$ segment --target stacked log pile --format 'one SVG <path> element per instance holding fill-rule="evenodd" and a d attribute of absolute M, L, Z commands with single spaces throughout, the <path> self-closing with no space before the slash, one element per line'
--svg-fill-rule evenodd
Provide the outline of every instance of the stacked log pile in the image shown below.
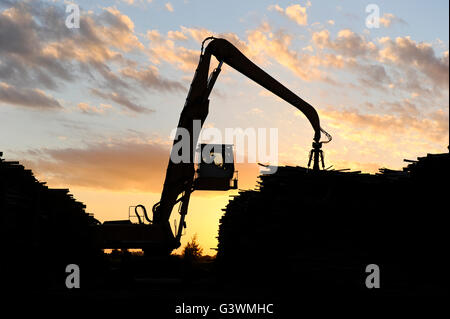
<path fill-rule="evenodd" d="M 33 282 L 48 286 L 59 276 L 65 276 L 65 266 L 71 263 L 82 263 L 93 250 L 91 246 L 91 226 L 97 223 L 93 216 L 85 212 L 85 205 L 75 200 L 68 189 L 52 189 L 36 179 L 31 170 L 26 169 L 19 162 L 2 160 L 0 152 L 0 233 L 1 277 L 11 281 L 12 286 L 19 287 L 18 282 L 23 282 L 29 285 Z M 58 282 L 64 284 L 63 280 Z"/>
<path fill-rule="evenodd" d="M 302 167 L 280 166 L 274 174 L 260 176 L 259 189 L 243 191 L 230 200 L 220 221 L 217 261 L 223 276 L 241 283 L 248 282 L 260 291 L 279 293 L 287 284 L 291 285 L 300 293 L 335 291 L 357 293 L 368 290 L 365 284 L 367 264 L 375 264 L 380 267 L 383 288 L 382 293 L 391 294 L 406 294 L 439 293 L 446 288 L 441 279 L 445 272 L 446 232 L 446 190 L 448 186 L 449 153 L 441 154 L 429 154 L 412 162 L 401 171 L 383 169 L 377 174 L 365 174 L 358 172 L 327 170 L 315 173 Z"/>

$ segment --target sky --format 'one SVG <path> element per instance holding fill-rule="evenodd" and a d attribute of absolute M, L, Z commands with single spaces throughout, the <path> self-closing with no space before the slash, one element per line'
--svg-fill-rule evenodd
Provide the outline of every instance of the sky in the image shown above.
<path fill-rule="evenodd" d="M 176 126 L 199 58 L 201 41 L 211 35 L 226 38 L 268 73 L 317 109 L 322 125 L 333 137 L 333 141 L 324 147 L 326 165 L 374 173 L 380 168 L 402 169 L 404 160 L 446 151 L 449 144 L 449 1 L 246 1 L 156 0 L 76 1 L 20 1 L 0 0 L 0 149 L 7 160 L 19 160 L 51 187 L 69 188 L 76 199 L 85 203 L 88 211 L 101 221 L 128 218 L 128 206 L 142 203 L 149 208 L 159 200 L 172 142 L 169 134 Z M 211 96 L 210 111 L 204 127 L 217 129 L 224 134 L 226 128 L 278 128 L 278 164 L 306 166 L 313 132 L 305 117 L 293 107 L 225 65 Z M 213 254 L 217 244 L 218 222 L 230 197 L 238 192 L 198 192 L 192 196 L 183 244 L 195 234 L 206 253 Z M 237 164 L 240 189 L 252 189 L 257 186 L 258 167 L 255 163 Z M 68 4 L 76 4 L 80 10 L 80 28 L 67 28 Z M 374 12 L 365 8 L 372 3 L 379 9 L 379 27 L 367 25 L 367 17 Z M 175 211 L 171 220 L 179 219 Z"/>

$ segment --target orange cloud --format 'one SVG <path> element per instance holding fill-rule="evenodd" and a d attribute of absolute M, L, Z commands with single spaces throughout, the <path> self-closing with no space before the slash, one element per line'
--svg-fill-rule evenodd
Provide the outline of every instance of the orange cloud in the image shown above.
<path fill-rule="evenodd" d="M 312 41 L 316 48 L 315 58 L 323 57 L 324 53 L 330 58 L 338 58 L 340 64 L 331 64 L 331 66 L 343 69 L 357 76 L 362 89 L 366 91 L 370 89 L 380 89 L 389 94 L 395 92 L 391 90 L 386 91 L 387 88 L 396 88 L 396 92 L 402 91 L 409 95 L 423 95 L 435 100 L 443 96 L 448 89 L 449 59 L 446 51 L 440 57 L 436 56 L 431 44 L 414 42 L 410 37 L 399 37 L 393 40 L 388 37 L 379 39 L 376 44 L 366 39 L 367 38 L 348 29 L 338 31 L 336 38 L 332 40 L 328 29 L 312 33 Z"/>
<path fill-rule="evenodd" d="M 102 88 L 107 99 L 136 111 L 147 111 L 137 102 L 132 102 L 134 93 L 142 87 L 152 87 L 161 90 L 181 89 L 181 84 L 161 77 L 153 67 L 149 66 L 141 71 L 129 72 L 129 68 L 139 69 L 139 64 L 123 55 L 131 51 L 140 52 L 144 49 L 135 32 L 133 21 L 115 7 L 103 8 L 98 14 L 91 11 L 83 12 L 83 21 L 78 32 L 68 32 L 60 16 L 64 16 L 64 7 L 55 3 L 49 4 L 38 1 L 32 2 L 11 2 L 11 7 L 0 12 L 0 23 L 1 27 L 0 42 L 10 44 L 6 47 L 0 48 L 0 82 L 6 81 L 11 88 L 17 88 L 14 93 L 10 87 L 7 97 L 4 87 L 2 91 L 2 99 L 9 104 L 27 103 L 22 97 L 29 96 L 39 103 L 38 107 L 43 108 L 43 104 L 60 106 L 58 102 L 39 89 L 43 87 L 49 89 L 56 90 L 66 82 L 80 81 L 80 77 L 88 78 Z M 82 104 L 82 110 L 93 112 L 94 108 Z M 115 70 L 117 66 L 124 67 L 120 75 Z M 140 86 L 130 85 L 129 81 L 137 82 Z M 98 88 L 93 88 L 90 92 L 99 92 Z M 21 95 L 22 103 L 18 100 Z"/>
<path fill-rule="evenodd" d="M 169 39 L 174 40 L 187 40 L 188 38 L 185 34 L 179 31 L 168 31 L 168 33 L 167 35 Z"/>
<path fill-rule="evenodd" d="M 284 15 L 291 20 L 295 22 L 300 26 L 304 26 L 308 24 L 307 19 L 308 17 L 306 11 L 306 7 L 302 7 L 302 6 L 298 4 L 294 4 L 294 5 L 289 6 L 284 9 L 282 8 L 278 5 L 273 5 L 269 6 L 268 10 L 274 10 Z"/>
<path fill-rule="evenodd" d="M 33 155 L 38 155 L 37 160 L 31 160 L 29 164 L 39 176 L 44 176 L 48 183 L 55 186 L 67 185 L 119 191 L 124 190 L 132 190 L 152 192 L 159 192 L 162 186 L 164 175 L 170 152 L 165 145 L 154 143 L 118 142 L 114 143 L 90 144 L 86 148 L 50 149 L 34 151 Z"/>
<path fill-rule="evenodd" d="M 337 129 L 345 129 L 348 137 L 360 139 L 363 134 L 370 140 L 377 135 L 385 140 L 398 140 L 397 134 L 411 137 L 415 135 L 416 139 L 425 140 L 436 143 L 444 143 L 448 138 L 449 125 L 448 110 L 447 112 L 442 109 L 432 112 L 426 117 L 417 117 L 412 114 L 402 113 L 398 115 L 386 114 L 363 114 L 356 110 L 344 110 L 328 109 L 321 112 L 322 116 L 330 121 L 330 125 Z M 365 131 L 361 135 L 361 129 Z"/>
<path fill-rule="evenodd" d="M 100 62 L 104 62 L 115 59 L 123 59 L 122 55 L 113 49 L 117 49 L 124 52 L 128 52 L 134 49 L 139 50 L 145 49 L 143 45 L 138 39 L 134 31 L 134 24 L 130 18 L 122 13 L 114 7 L 106 7 L 97 17 L 92 13 L 83 16 L 83 22 L 80 27 L 81 33 L 64 38 L 59 41 L 53 41 L 43 44 L 42 53 L 61 60 L 76 60 L 82 62 L 87 62 L 91 61 Z"/>
<path fill-rule="evenodd" d="M 109 44 L 126 52 L 134 48 L 143 49 L 144 47 L 142 43 L 138 39 L 134 31 L 134 24 L 130 18 L 126 15 L 121 13 L 120 11 L 113 7 L 107 7 L 103 13 L 102 12 L 102 17 L 109 27 L 103 26 L 96 28 L 100 34 L 105 40 Z"/>
<path fill-rule="evenodd" d="M 176 41 L 184 41 L 190 38 L 200 44 L 206 37 L 212 36 L 224 38 L 228 40 L 246 54 L 251 57 L 245 42 L 241 41 L 237 35 L 233 33 L 216 33 L 210 30 L 203 28 L 190 28 L 181 26 L 181 31 L 169 31 L 167 37 L 163 37 L 157 30 L 152 30 L 147 32 L 147 37 L 150 41 L 149 46 L 149 53 L 151 61 L 158 64 L 164 61 L 173 65 L 177 68 L 188 73 L 194 71 L 198 63 L 200 51 L 196 50 L 188 49 L 182 46 L 176 45 Z"/>
<path fill-rule="evenodd" d="M 87 103 L 83 102 L 82 102 L 77 105 L 77 106 L 79 110 L 86 114 L 103 114 L 105 113 L 107 109 L 111 109 L 112 107 L 111 105 L 105 104 L 100 104 L 100 106 L 93 106 Z"/>
<path fill-rule="evenodd" d="M 289 45 L 292 39 L 290 35 L 280 32 L 272 35 L 271 37 L 258 30 L 256 30 L 249 33 L 248 38 L 248 45 L 251 51 L 258 52 L 263 52 L 268 57 L 272 58 L 280 64 L 292 71 L 301 78 L 305 80 L 309 80 L 315 78 L 320 78 L 320 71 L 311 67 L 309 63 L 310 62 L 309 55 L 299 53 L 289 49 Z"/>
<path fill-rule="evenodd" d="M 385 13 L 379 20 L 380 24 L 387 28 L 394 24 L 394 23 L 407 24 L 404 20 L 395 16 L 394 14 L 390 13 Z"/>
<path fill-rule="evenodd" d="M 30 159 L 26 163 L 36 174 L 40 179 L 45 180 L 53 187 L 81 187 L 114 191 L 134 191 L 159 193 L 162 189 L 170 153 L 170 149 L 167 143 L 131 139 L 125 141 L 90 144 L 83 148 L 51 149 L 34 150 L 29 152 Z M 240 188 L 253 188 L 256 184 L 256 178 L 259 173 L 258 165 L 253 163 L 237 163 L 236 168 L 239 172 Z M 217 192 L 201 192 L 198 194 L 217 196 Z"/>
<path fill-rule="evenodd" d="M 174 12 L 174 10 L 173 5 L 169 2 L 165 4 L 165 8 L 170 12 Z"/>
<path fill-rule="evenodd" d="M 189 72 L 194 71 L 198 63 L 199 57 L 199 51 L 190 49 L 180 46 L 176 46 L 172 40 L 165 40 L 163 44 L 150 47 L 149 51 L 151 58 L 153 62 L 158 64 L 163 61 L 172 64 L 177 68 L 183 71 Z"/>
<path fill-rule="evenodd" d="M 377 49 L 374 43 L 366 40 L 363 36 L 359 35 L 352 31 L 348 29 L 344 29 L 339 31 L 337 37 L 334 41 L 330 39 L 330 34 L 328 30 L 325 29 L 318 32 L 314 32 L 312 35 L 312 39 L 315 45 L 320 48 L 326 48 L 331 49 L 339 53 L 349 57 L 355 57 L 375 53 Z"/>
<path fill-rule="evenodd" d="M 429 78 L 433 83 L 433 84 L 448 90 L 449 82 L 449 59 L 448 52 L 439 57 L 436 56 L 431 44 L 425 43 L 417 43 L 408 36 L 404 37 L 397 37 L 395 41 L 387 37 L 380 39 L 379 42 L 384 46 L 379 52 L 379 60 L 382 62 L 388 62 L 406 69 L 414 68 L 419 70 Z"/>
<path fill-rule="evenodd" d="M 159 31 L 157 30 L 148 30 L 146 34 L 147 39 L 151 42 L 161 42 L 163 40 L 161 35 Z"/>
<path fill-rule="evenodd" d="M 192 72 L 198 64 L 199 53 L 198 50 L 193 50 L 180 46 L 176 45 L 175 41 L 189 38 L 201 43 L 206 37 L 211 36 L 226 38 L 248 57 L 260 65 L 269 64 L 272 59 L 292 71 L 301 78 L 308 81 L 313 80 L 325 79 L 323 72 L 317 67 L 332 67 L 341 68 L 345 65 L 342 56 L 325 53 L 318 55 L 308 54 L 304 52 L 311 52 L 311 47 L 303 52 L 296 52 L 290 48 L 293 37 L 291 34 L 283 31 L 271 32 L 271 26 L 267 23 L 263 23 L 260 27 L 248 31 L 246 40 L 240 39 L 235 33 L 216 33 L 204 28 L 190 28 L 181 26 L 181 31 L 169 31 L 167 39 L 161 36 L 159 32 L 154 30 L 146 34 L 150 41 L 149 53 L 152 61 L 156 63 L 167 62 L 173 65 L 177 68 L 187 72 Z"/>

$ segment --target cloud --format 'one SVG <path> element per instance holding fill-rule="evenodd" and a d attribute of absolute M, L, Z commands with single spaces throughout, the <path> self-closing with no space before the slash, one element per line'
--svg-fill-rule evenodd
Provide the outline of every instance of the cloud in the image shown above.
<path fill-rule="evenodd" d="M 320 71 L 312 67 L 312 62 L 309 55 L 305 54 L 289 49 L 289 46 L 293 38 L 288 34 L 280 31 L 276 33 L 271 37 L 265 33 L 258 30 L 256 30 L 249 33 L 248 38 L 248 45 L 252 51 L 264 53 L 267 57 L 276 61 L 293 72 L 301 78 L 307 80 L 320 78 Z"/>
<path fill-rule="evenodd" d="M 154 66 L 144 66 L 142 71 L 130 72 L 130 68 L 140 69 L 140 63 L 124 56 L 129 52 L 144 53 L 144 47 L 137 37 L 133 21 L 115 7 L 102 8 L 98 14 L 91 11 L 82 12 L 82 22 L 79 29 L 69 30 L 64 24 L 66 14 L 63 5 L 41 1 L 13 2 L 5 4 L 6 8 L 0 12 L 0 80 L 22 91 L 22 96 L 34 89 L 60 90 L 64 85 L 76 82 L 81 83 L 91 81 L 97 85 L 98 90 L 108 89 L 113 93 L 107 94 L 108 98 L 134 111 L 146 111 L 136 102 L 132 102 L 126 96 L 136 94 L 138 90 L 152 88 L 162 91 L 172 91 L 182 88 L 181 84 L 162 77 Z"/>
<path fill-rule="evenodd" d="M 307 19 L 306 7 L 302 7 L 302 6 L 298 4 L 294 4 L 294 5 L 289 6 L 284 9 L 278 5 L 272 5 L 268 7 L 269 10 L 273 10 L 278 12 L 284 15 L 301 26 L 304 26 L 308 24 Z"/>
<path fill-rule="evenodd" d="M 106 7 L 98 17 L 102 25 L 97 25 L 97 29 L 100 35 L 104 40 L 108 44 L 123 51 L 127 52 L 133 49 L 143 49 L 144 47 L 142 43 L 138 39 L 134 32 L 134 24 L 130 18 L 122 13 L 115 7 Z"/>
<path fill-rule="evenodd" d="M 449 123 L 448 110 L 440 109 L 430 112 L 425 116 L 416 112 L 408 112 L 407 109 L 412 107 L 406 104 L 404 100 L 401 104 L 397 102 L 391 105 L 405 110 L 396 115 L 391 112 L 387 112 L 382 114 L 365 114 L 356 109 L 348 110 L 341 110 L 334 108 L 330 108 L 321 112 L 322 116 L 330 121 L 331 125 L 340 132 L 341 137 L 346 136 L 351 139 L 360 140 L 360 142 L 368 141 L 376 142 L 376 137 L 382 138 L 382 141 L 388 141 L 394 144 L 399 143 L 398 136 L 403 136 L 420 141 L 427 141 L 431 143 L 447 143 L 448 139 Z M 361 130 L 364 130 L 364 134 L 361 134 Z"/>
<path fill-rule="evenodd" d="M 161 142 L 133 138 L 125 140 L 90 144 L 83 148 L 46 149 L 29 150 L 26 154 L 29 160 L 23 162 L 34 171 L 39 178 L 44 180 L 53 187 L 84 187 L 94 189 L 100 189 L 116 191 L 135 191 L 159 193 L 162 189 L 170 153 L 169 145 Z M 258 171 L 257 163 L 238 163 L 235 168 L 239 170 L 240 188 L 253 188 Z M 211 193 L 216 196 L 215 192 L 199 192 L 198 195 L 207 195 Z"/>
<path fill-rule="evenodd" d="M 356 74 L 358 74 L 358 78 L 361 85 L 365 87 L 383 89 L 391 83 L 392 81 L 385 68 L 383 65 L 375 64 L 361 64 L 354 61 L 347 62 L 347 68 L 354 69 Z"/>
<path fill-rule="evenodd" d="M 173 65 L 177 68 L 183 71 L 190 72 L 196 69 L 199 59 L 199 50 L 194 50 L 186 48 L 182 46 L 175 46 L 175 43 L 171 40 L 165 40 L 162 44 L 154 45 L 149 48 L 149 53 L 151 57 L 152 62 L 158 64 L 163 61 Z"/>
<path fill-rule="evenodd" d="M 78 104 L 77 107 L 82 113 L 87 114 L 104 114 L 106 111 L 107 110 L 112 108 L 112 106 L 108 104 L 100 104 L 100 106 L 93 106 L 87 103 L 83 102 L 82 102 Z"/>
<path fill-rule="evenodd" d="M 166 62 L 172 65 L 176 68 L 186 72 L 191 72 L 195 70 L 199 60 L 200 51 L 199 49 L 195 50 L 187 48 L 183 45 L 178 45 L 177 42 L 185 42 L 189 40 L 197 42 L 199 45 L 206 38 L 212 36 L 226 39 L 232 43 L 246 55 L 250 58 L 255 58 L 255 52 L 251 52 L 245 42 L 239 38 L 237 34 L 229 32 L 227 33 L 217 33 L 204 28 L 192 28 L 181 26 L 179 30 L 172 30 L 167 32 L 167 37 L 161 35 L 158 30 L 152 30 L 147 32 L 147 37 L 149 40 L 149 50 L 150 60 L 154 63 L 159 64 L 163 62 Z"/>
<path fill-rule="evenodd" d="M 161 35 L 158 30 L 148 30 L 146 34 L 147 39 L 151 42 L 154 42 L 159 43 L 163 41 L 163 39 Z"/>
<path fill-rule="evenodd" d="M 320 48 L 330 47 L 330 32 L 327 30 L 325 29 L 320 31 L 312 33 L 312 39 L 316 46 Z"/>
<path fill-rule="evenodd" d="M 106 93 L 101 91 L 97 89 L 91 89 L 91 93 L 94 95 L 104 99 L 112 101 L 122 106 L 131 111 L 138 113 L 147 113 L 154 112 L 154 110 L 152 110 L 137 104 L 135 102 L 131 101 L 131 99 L 125 95 L 117 93 L 118 92 L 110 92 Z"/>
<path fill-rule="evenodd" d="M 170 12 L 174 12 L 174 10 L 173 5 L 169 2 L 165 4 L 165 8 Z"/>
<path fill-rule="evenodd" d="M 416 117 L 421 116 L 419 109 L 420 108 L 409 99 L 405 98 L 404 100 L 391 102 L 385 101 L 383 103 L 384 109 L 386 113 L 391 113 L 399 114 L 405 116 L 414 116 Z"/>
<path fill-rule="evenodd" d="M 448 53 L 444 53 L 441 58 L 435 57 L 433 49 L 429 47 L 429 52 L 422 52 L 420 44 L 414 43 L 419 52 L 414 52 L 413 47 L 409 49 L 409 57 L 401 61 L 396 55 L 400 56 L 405 49 L 388 38 L 383 38 L 374 43 L 365 36 L 348 29 L 339 30 L 333 38 L 327 29 L 311 32 L 311 43 L 301 50 L 295 49 L 295 35 L 285 30 L 273 31 L 270 23 L 266 22 L 257 28 L 246 32 L 246 38 L 241 38 L 234 33 L 220 34 L 204 28 L 190 28 L 182 26 L 180 30 L 169 32 L 167 37 L 161 36 L 158 32 L 153 32 L 154 41 L 150 43 L 150 51 L 151 60 L 155 63 L 168 62 L 177 68 L 187 72 L 193 72 L 198 62 L 198 52 L 179 44 L 179 41 L 193 40 L 199 43 L 206 37 L 212 35 L 226 38 L 235 45 L 249 58 L 262 66 L 269 65 L 275 61 L 305 81 L 320 81 L 336 86 L 343 86 L 342 80 L 335 79 L 335 70 L 341 70 L 354 76 L 349 78 L 351 82 L 347 84 L 354 89 L 359 85 L 360 90 L 364 94 L 373 89 L 382 90 L 387 94 L 399 95 L 401 91 L 409 95 L 413 93 L 435 98 L 439 98 L 444 93 L 435 88 L 448 89 Z M 173 36 L 177 31 L 178 37 Z"/>
<path fill-rule="evenodd" d="M 134 80 L 144 89 L 152 88 L 158 90 L 170 92 L 183 91 L 184 93 L 185 88 L 180 82 L 168 80 L 163 78 L 159 75 L 158 70 L 155 66 L 148 66 L 147 68 L 139 70 L 139 69 L 128 67 L 120 70 L 120 74 L 123 76 Z"/>
<path fill-rule="evenodd" d="M 235 45 L 245 53 L 246 49 L 245 43 L 241 41 L 237 35 L 233 33 L 216 33 L 204 28 L 190 28 L 181 26 L 179 31 L 169 31 L 167 37 L 163 37 L 158 31 L 152 30 L 151 32 L 147 32 L 147 37 L 150 41 L 149 46 L 149 54 L 153 63 L 159 64 L 163 62 L 166 62 L 183 71 L 188 72 L 193 72 L 198 64 L 200 54 L 199 49 L 195 50 L 189 49 L 181 45 L 177 45 L 176 42 L 179 41 L 193 40 L 200 44 L 206 37 L 212 36 L 225 38 Z"/>
<path fill-rule="evenodd" d="M 401 91 L 409 95 L 413 93 L 435 99 L 443 96 L 448 89 L 448 72 L 449 68 L 448 53 L 444 52 L 440 57 L 436 56 L 435 52 L 431 44 L 425 43 L 418 43 L 409 37 L 399 37 L 394 40 L 387 37 L 378 39 L 376 44 L 365 37 L 347 29 L 340 30 L 333 40 L 329 31 L 325 29 L 313 33 L 311 38 L 316 50 L 316 58 L 328 54 L 330 59 L 339 58 L 339 68 L 355 75 L 365 91 L 372 89 L 385 90 L 389 88 L 396 90 L 385 91 L 386 93 L 395 94 Z M 338 67 L 338 63 L 332 66 Z"/>
<path fill-rule="evenodd" d="M 124 141 L 120 142 L 90 144 L 83 148 L 50 149 L 33 150 L 33 159 L 29 164 L 36 173 L 44 177 L 49 184 L 57 186 L 69 185 L 118 191 L 127 190 L 134 190 L 148 192 L 159 192 L 162 187 L 170 151 L 166 145 L 156 143 L 137 141 Z"/>
<path fill-rule="evenodd" d="M 120 1 L 129 5 L 135 6 L 144 4 L 145 3 L 150 3 L 153 1 L 151 0 L 120 0 Z"/>
<path fill-rule="evenodd" d="M 325 29 L 318 32 L 313 32 L 312 39 L 315 45 L 320 48 L 331 49 L 342 55 L 349 57 L 353 57 L 362 56 L 375 53 L 377 49 L 376 45 L 372 42 L 366 40 L 363 36 L 359 35 L 352 31 L 348 29 L 344 29 L 339 31 L 335 40 L 331 40 L 329 31 Z"/>
<path fill-rule="evenodd" d="M 390 13 L 385 13 L 379 20 L 380 24 L 387 28 L 396 23 L 400 24 L 407 25 L 406 21 L 405 21 L 402 19 L 395 16 L 394 14 Z"/>
<path fill-rule="evenodd" d="M 177 68 L 187 72 L 192 72 L 198 64 L 199 52 L 177 44 L 177 40 L 182 41 L 190 39 L 200 43 L 207 37 L 212 35 L 218 37 L 226 38 L 250 59 L 261 65 L 266 65 L 271 61 L 275 61 L 292 71 L 302 79 L 308 81 L 315 80 L 332 81 L 319 67 L 329 67 L 342 68 L 345 62 L 342 56 L 325 53 L 319 55 L 314 53 L 314 49 L 310 46 L 299 52 L 290 48 L 294 36 L 283 30 L 272 32 L 271 27 L 267 22 L 257 28 L 247 31 L 247 36 L 245 40 L 233 33 L 217 33 L 204 28 L 190 28 L 182 26 L 180 31 L 170 31 L 167 37 L 163 37 L 156 29 L 146 34 L 150 41 L 149 50 L 151 61 L 155 63 L 168 62 Z M 318 36 L 323 36 L 323 45 L 330 46 L 331 41 L 327 30 L 320 33 L 315 33 L 314 38 L 318 44 Z M 358 44 L 352 44 L 355 40 L 351 40 L 349 45 L 339 42 L 335 47 L 343 51 L 350 51 L 356 48 Z M 353 35 L 342 31 L 339 38 L 351 37 Z M 173 32 L 178 32 L 177 39 L 173 36 Z"/>
<path fill-rule="evenodd" d="M 11 86 L 3 82 L 0 82 L 0 102 L 29 108 L 50 110 L 61 109 L 62 107 L 59 102 L 52 97 L 48 95 L 44 92 L 40 90 L 36 89 L 19 89 L 16 87 Z"/>
<path fill-rule="evenodd" d="M 290 34 L 280 30 L 276 32 L 264 32 L 260 30 L 248 31 L 248 41 L 247 46 L 249 52 L 257 52 L 260 60 L 271 61 L 275 61 L 289 70 L 305 81 L 311 81 L 316 80 L 323 81 L 327 80 L 326 74 L 320 67 L 328 68 L 330 67 L 337 68 L 342 68 L 344 62 L 341 56 L 326 53 L 322 54 L 312 54 L 310 49 L 300 51 L 294 50 L 290 48 L 293 36 Z M 263 55 L 264 59 L 260 56 Z"/>
<path fill-rule="evenodd" d="M 55 77 L 66 81 L 73 80 L 73 76 L 69 71 L 67 65 L 62 61 L 57 60 L 43 52 L 41 44 L 43 33 L 47 33 L 50 40 L 61 36 L 60 31 L 46 31 L 51 30 L 49 24 L 55 22 L 54 28 L 57 30 L 61 23 L 55 19 L 56 12 L 43 5 L 41 14 L 45 16 L 41 25 L 37 24 L 32 15 L 32 10 L 27 3 L 14 3 L 15 6 L 6 9 L 0 12 L 0 80 L 6 81 L 11 84 L 21 87 L 40 87 L 54 89 L 58 86 Z"/>
<path fill-rule="evenodd" d="M 416 69 L 420 71 L 431 80 L 433 84 L 439 87 L 448 89 L 449 83 L 449 59 L 448 52 L 443 54 L 441 57 L 437 57 L 431 44 L 425 43 L 418 43 L 407 36 L 405 37 L 398 37 L 394 40 L 387 37 L 379 40 L 380 44 L 384 47 L 379 52 L 379 58 L 382 63 L 389 62 L 404 69 Z"/>
<path fill-rule="evenodd" d="M 188 38 L 185 34 L 179 31 L 168 31 L 168 38 L 172 40 L 187 40 Z"/>
<path fill-rule="evenodd" d="M 200 43 L 207 37 L 216 35 L 216 33 L 212 31 L 205 28 L 190 28 L 183 26 L 181 26 L 181 32 L 188 35 L 197 42 Z"/>
<path fill-rule="evenodd" d="M 445 42 L 438 38 L 436 38 L 436 39 L 433 43 L 435 46 L 441 49 L 445 49 L 446 47 Z"/>
<path fill-rule="evenodd" d="M 0 24 L 1 28 L 0 37 L 2 60 L 13 63 L 12 70 L 23 71 L 19 64 L 24 65 L 28 71 L 24 73 L 35 80 L 40 75 L 59 78 L 67 81 L 75 79 L 71 75 L 74 66 L 73 62 L 85 63 L 104 63 L 111 60 L 119 61 L 124 59 L 118 50 L 128 52 L 134 49 L 143 49 L 143 45 L 139 41 L 134 33 L 134 24 L 128 17 L 122 14 L 115 8 L 106 8 L 96 16 L 92 13 L 85 13 L 79 31 L 73 31 L 66 28 L 64 22 L 65 13 L 62 7 L 54 6 L 37 1 L 29 3 L 17 3 L 15 7 L 4 10 L 0 16 Z M 17 71 L 17 75 L 24 74 Z"/>

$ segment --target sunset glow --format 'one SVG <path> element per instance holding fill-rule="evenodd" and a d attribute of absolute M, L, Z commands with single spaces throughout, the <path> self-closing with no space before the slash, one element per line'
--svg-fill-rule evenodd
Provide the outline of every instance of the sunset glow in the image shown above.
<path fill-rule="evenodd" d="M 160 198 L 172 143 L 169 134 L 176 126 L 198 62 L 202 39 L 212 35 L 226 39 L 267 72 L 316 108 L 320 116 L 321 124 L 333 137 L 333 141 L 323 147 L 326 165 L 374 173 L 383 167 L 398 169 L 404 166 L 403 159 L 411 159 L 431 153 L 447 152 L 449 141 L 449 38 L 448 1 L 378 1 L 380 15 L 379 28 L 367 28 L 366 1 L 206 1 L 192 0 L 167 2 L 157 0 L 73 1 L 80 7 L 80 28 L 68 29 L 66 24 L 66 1 L 0 1 L 0 148 L 7 160 L 18 160 L 51 187 L 68 188 L 77 200 L 84 202 L 98 220 L 127 219 L 129 205 L 143 204 L 150 209 Z M 314 132 L 302 113 L 225 64 L 210 99 L 209 115 L 204 127 L 214 127 L 225 133 L 225 128 L 278 128 L 278 165 L 306 166 Z M 195 233 L 206 254 L 215 254 L 219 220 L 230 196 L 239 192 L 198 192 L 192 194 L 183 246 Z M 258 163 L 242 163 L 237 165 L 240 189 L 251 189 L 257 187 Z M 174 209 L 170 222 L 179 217 Z"/>

